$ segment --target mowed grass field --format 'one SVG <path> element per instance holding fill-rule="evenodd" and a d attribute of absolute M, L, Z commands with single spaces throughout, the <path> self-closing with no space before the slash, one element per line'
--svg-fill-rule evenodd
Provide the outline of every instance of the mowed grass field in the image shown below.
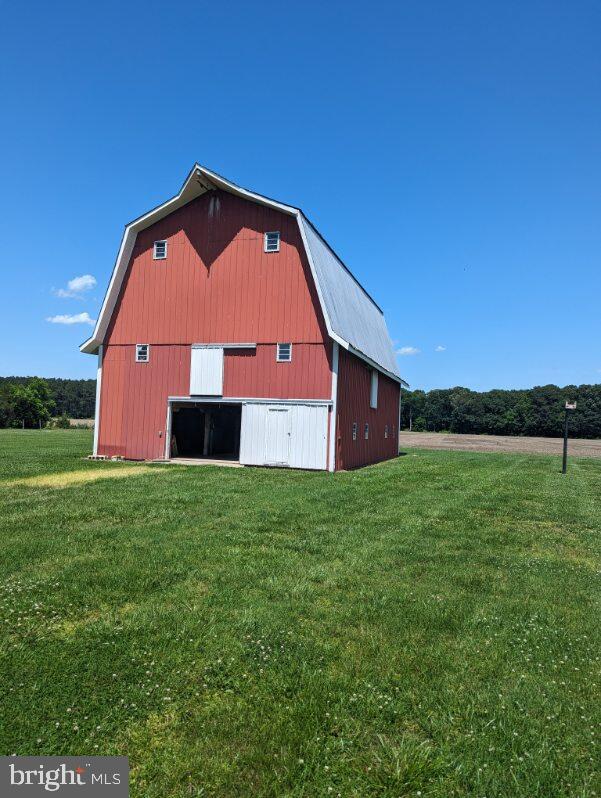
<path fill-rule="evenodd" d="M 556 457 L 414 450 L 392 462 L 340 475 L 261 469 L 228 469 L 88 462 L 90 431 L 1 432 L 0 437 L 0 521 L 2 545 L 0 580 L 0 749 L 5 754 L 120 754 L 130 756 L 132 796 L 357 796 L 580 798 L 600 795 L 601 677 L 601 460 L 574 460 L 565 478 Z"/>

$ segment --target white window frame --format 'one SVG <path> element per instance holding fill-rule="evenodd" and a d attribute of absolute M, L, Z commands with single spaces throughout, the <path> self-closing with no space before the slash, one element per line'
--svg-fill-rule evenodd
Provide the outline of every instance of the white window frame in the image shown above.
<path fill-rule="evenodd" d="M 389 436 L 389 427 L 387 423 L 385 426 L 384 435 L 384 436 L 386 440 Z"/>
<path fill-rule="evenodd" d="M 148 363 L 150 359 L 150 344 L 136 344 L 135 359 L 136 363 Z M 140 351 L 142 347 L 146 347 L 146 359 L 140 357 Z"/>
<path fill-rule="evenodd" d="M 374 369 L 371 371 L 370 390 L 370 407 L 373 409 L 377 409 L 378 403 L 378 371 Z"/>
<path fill-rule="evenodd" d="M 166 240 L 158 240 L 153 243 L 153 260 L 158 260 L 167 259 L 168 241 Z M 164 254 L 162 255 L 157 254 L 157 245 L 161 244 L 165 245 L 164 246 Z"/>
<path fill-rule="evenodd" d="M 286 342 L 277 343 L 276 348 L 276 361 L 280 363 L 288 363 L 292 361 L 292 343 Z M 280 349 L 283 345 L 289 347 L 288 353 L 289 357 L 282 357 Z"/>
<path fill-rule="evenodd" d="M 355 441 L 357 440 L 358 426 L 357 422 L 353 422 L 352 427 L 352 440 Z"/>
<path fill-rule="evenodd" d="M 270 231 L 264 233 L 264 252 L 269 253 L 274 253 L 280 251 L 280 242 L 281 238 L 280 231 Z M 268 236 L 277 236 L 277 243 L 275 248 L 268 247 Z"/>
<path fill-rule="evenodd" d="M 366 422 L 364 428 L 364 439 L 367 440 L 369 439 L 369 424 L 370 423 Z"/>

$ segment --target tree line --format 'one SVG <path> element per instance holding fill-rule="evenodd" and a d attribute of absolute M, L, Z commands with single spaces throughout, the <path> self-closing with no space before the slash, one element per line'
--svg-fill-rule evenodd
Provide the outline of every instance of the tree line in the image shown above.
<path fill-rule="evenodd" d="M 54 378 L 44 379 L 33 377 L 0 377 L 0 427 L 18 427 L 35 428 L 47 425 L 52 418 L 89 418 L 94 417 L 96 381 L 92 379 L 84 380 L 75 380 Z"/>
<path fill-rule="evenodd" d="M 549 385 L 520 390 L 496 390 L 477 392 L 461 387 L 428 391 L 402 391 L 402 428 L 417 431 L 446 431 L 460 433 L 561 437 L 563 428 L 564 407 L 566 400 L 577 401 L 579 407 L 570 417 L 570 431 L 574 437 L 601 438 L 601 384 L 560 387 Z M 95 409 L 96 380 L 44 379 L 32 377 L 0 377 L 0 427 L 43 427 L 53 418 L 93 418 Z"/>
<path fill-rule="evenodd" d="M 566 400 L 577 401 L 577 410 L 570 415 L 570 436 L 585 438 L 601 438 L 601 384 L 560 387 L 549 385 L 520 390 L 504 390 L 498 389 L 485 392 L 477 392 L 461 387 L 428 391 L 402 391 L 402 429 L 411 429 L 415 431 L 445 431 L 459 433 L 560 437 L 563 433 L 564 408 Z"/>

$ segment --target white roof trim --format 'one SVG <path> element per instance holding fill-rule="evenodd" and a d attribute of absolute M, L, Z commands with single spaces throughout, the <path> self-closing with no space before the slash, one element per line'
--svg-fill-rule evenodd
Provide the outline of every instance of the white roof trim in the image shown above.
<path fill-rule="evenodd" d="M 288 399 L 276 398 L 236 397 L 222 396 L 218 397 L 212 396 L 196 395 L 198 396 L 168 396 L 168 403 L 181 403 L 204 404 L 208 403 L 231 404 L 237 403 L 244 404 L 262 404 L 285 405 L 304 405 L 329 406 L 333 406 L 333 401 L 325 399 Z"/>
<path fill-rule="evenodd" d="M 215 188 L 219 188 L 238 196 L 280 211 L 296 218 L 323 314 L 328 334 L 332 339 L 357 356 L 395 381 L 407 385 L 399 376 L 375 361 L 358 349 L 334 330 L 327 309 L 322 290 L 306 235 L 302 212 L 297 208 L 276 201 L 238 186 L 199 164 L 195 164 L 186 179 L 179 193 L 166 202 L 134 220 L 126 226 L 112 274 L 92 336 L 80 345 L 80 352 L 95 354 L 105 337 L 117 300 L 138 233 L 204 193 Z M 349 271 L 351 276 L 364 293 L 367 300 L 372 303 L 380 314 L 381 310 Z M 346 269 L 343 262 L 332 252 L 337 261 Z M 331 249 L 324 239 L 324 245 Z"/>

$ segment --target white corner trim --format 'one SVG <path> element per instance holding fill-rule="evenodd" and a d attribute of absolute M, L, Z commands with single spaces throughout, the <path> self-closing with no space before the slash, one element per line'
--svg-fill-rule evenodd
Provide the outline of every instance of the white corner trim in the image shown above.
<path fill-rule="evenodd" d="M 337 419 L 337 403 L 338 381 L 339 359 L 339 344 L 333 340 L 332 359 L 332 405 L 330 415 L 330 428 L 329 447 L 328 470 L 332 472 L 335 471 Z"/>
<path fill-rule="evenodd" d="M 398 424 L 396 438 L 397 436 L 396 447 L 396 452 L 398 456 L 400 444 L 400 436 L 402 417 L 402 385 L 399 392 L 399 403 L 398 420 Z"/>
<path fill-rule="evenodd" d="M 100 418 L 101 383 L 102 379 L 102 366 L 103 350 L 104 348 L 101 344 L 98 349 L 97 373 L 96 382 L 95 411 L 94 433 L 93 444 L 93 455 L 97 457 L 98 451 L 99 432 Z"/>

